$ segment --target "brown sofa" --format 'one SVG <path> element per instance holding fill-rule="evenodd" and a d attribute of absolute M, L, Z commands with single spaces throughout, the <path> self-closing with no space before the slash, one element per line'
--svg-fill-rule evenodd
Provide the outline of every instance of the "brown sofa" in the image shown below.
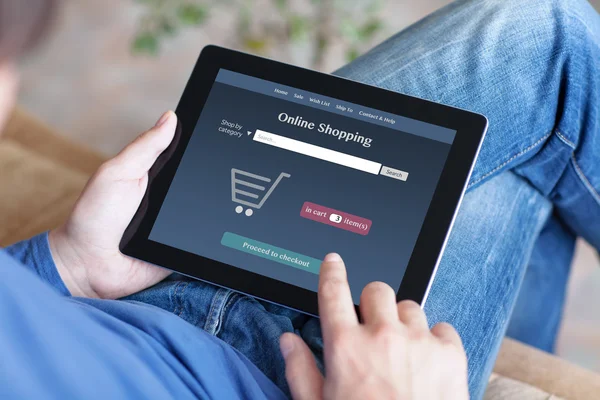
<path fill-rule="evenodd" d="M 90 174 L 104 161 L 104 157 L 81 146 L 72 143 L 57 135 L 41 123 L 22 111 L 16 110 L 12 117 L 0 143 L 0 246 L 5 246 L 56 226 L 64 220 Z M 503 344 L 485 398 L 489 400 L 506 399 L 556 399 L 560 397 L 570 399 L 600 399 L 600 376 L 552 356 L 506 338 Z"/>

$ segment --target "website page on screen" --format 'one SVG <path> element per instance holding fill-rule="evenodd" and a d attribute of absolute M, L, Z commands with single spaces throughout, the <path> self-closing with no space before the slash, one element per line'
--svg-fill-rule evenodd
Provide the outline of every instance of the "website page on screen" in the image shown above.
<path fill-rule="evenodd" d="M 357 305 L 364 285 L 375 280 L 384 281 L 397 290 L 400 285 L 456 133 L 452 130 L 227 70 L 220 69 L 149 237 L 152 240 L 316 292 L 321 261 L 328 252 L 337 252 L 345 259 L 353 299 Z"/>

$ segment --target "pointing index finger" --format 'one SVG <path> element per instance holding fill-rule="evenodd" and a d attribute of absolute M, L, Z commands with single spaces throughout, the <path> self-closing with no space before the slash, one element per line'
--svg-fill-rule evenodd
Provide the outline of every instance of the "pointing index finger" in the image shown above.
<path fill-rule="evenodd" d="M 318 293 L 318 299 L 319 311 L 324 342 L 327 343 L 333 332 L 339 329 L 344 329 L 350 326 L 358 324 L 358 321 L 347 279 L 346 269 L 343 261 L 338 254 L 332 253 L 326 256 L 321 266 Z"/>

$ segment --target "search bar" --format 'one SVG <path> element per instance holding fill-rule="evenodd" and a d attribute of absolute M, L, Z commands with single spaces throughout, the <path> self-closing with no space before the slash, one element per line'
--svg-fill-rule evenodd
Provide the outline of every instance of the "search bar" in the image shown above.
<path fill-rule="evenodd" d="M 253 139 L 255 141 L 297 153 L 355 169 L 376 175 L 381 171 L 382 164 L 322 147 L 303 142 L 257 129 Z"/>

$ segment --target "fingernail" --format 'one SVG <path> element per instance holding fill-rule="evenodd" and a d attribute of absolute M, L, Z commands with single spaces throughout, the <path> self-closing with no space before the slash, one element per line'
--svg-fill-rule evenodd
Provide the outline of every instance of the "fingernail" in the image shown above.
<path fill-rule="evenodd" d="M 294 341 L 296 341 L 294 339 L 291 335 L 285 334 L 281 337 L 280 342 L 280 350 L 285 360 L 293 350 L 295 346 Z"/>
<path fill-rule="evenodd" d="M 340 255 L 336 253 L 330 253 L 326 255 L 324 259 L 325 262 L 338 262 L 342 261 L 342 259 Z"/>
<path fill-rule="evenodd" d="M 170 117 L 171 112 L 169 110 L 162 115 L 155 125 L 155 127 L 159 127 L 166 123 Z"/>

